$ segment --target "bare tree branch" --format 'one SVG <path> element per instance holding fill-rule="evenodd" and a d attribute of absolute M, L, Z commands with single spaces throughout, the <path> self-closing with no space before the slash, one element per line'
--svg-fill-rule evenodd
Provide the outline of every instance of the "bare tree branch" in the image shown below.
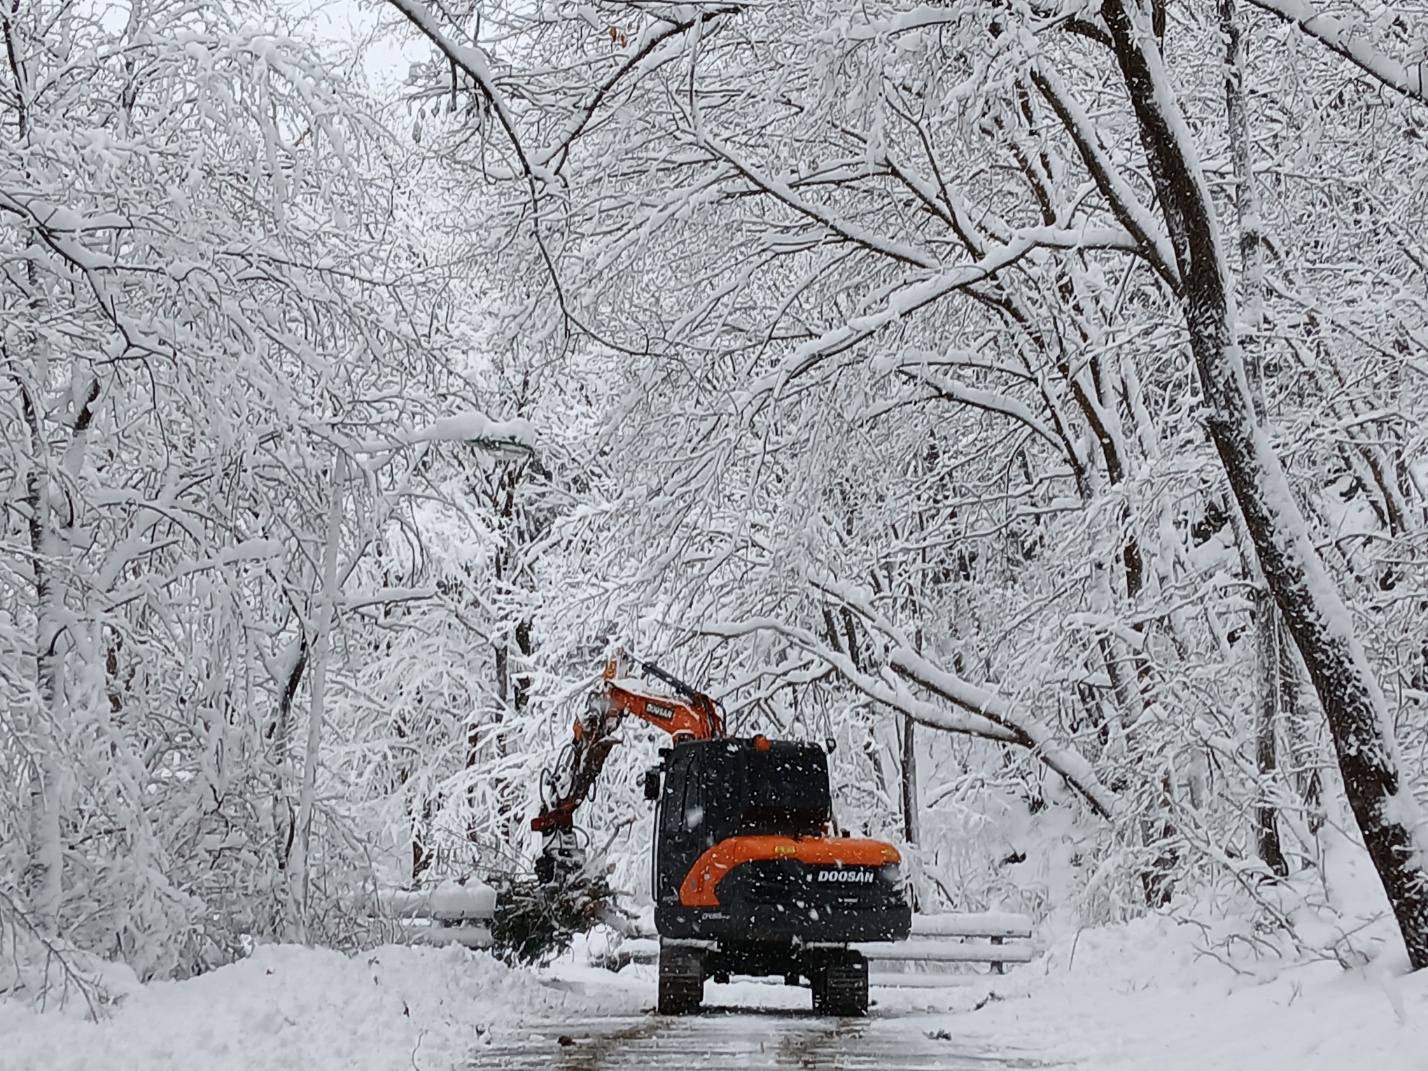
<path fill-rule="evenodd" d="M 842 677 L 870 699 L 908 716 L 921 724 L 944 731 L 982 737 L 1006 743 L 1020 743 L 1013 731 L 977 714 L 952 712 L 917 697 L 898 683 L 861 671 L 847 654 L 829 648 L 808 631 L 772 618 L 748 618 L 707 625 L 700 630 L 705 634 L 728 639 L 760 633 L 771 633 L 779 636 L 831 667 Z"/>
<path fill-rule="evenodd" d="M 1030 70 L 1031 79 L 1059 117 L 1116 218 L 1137 241 L 1142 254 L 1175 294 L 1183 292 L 1173 250 L 1150 211 L 1142 205 L 1098 141 L 1094 125 L 1055 73 L 1039 62 Z"/>

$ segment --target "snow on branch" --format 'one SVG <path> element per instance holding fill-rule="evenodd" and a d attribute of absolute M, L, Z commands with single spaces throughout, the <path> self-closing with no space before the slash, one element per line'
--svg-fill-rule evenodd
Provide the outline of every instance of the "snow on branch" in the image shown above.
<path fill-rule="evenodd" d="M 1084 249 L 1108 249 L 1140 254 L 1142 246 L 1131 234 L 1120 228 L 1064 227 L 1031 227 L 1018 230 L 1009 241 L 990 250 L 978 261 L 909 279 L 892 290 L 878 310 L 850 319 L 798 347 L 775 371 L 750 385 L 750 395 L 781 391 L 785 384 L 803 375 L 826 358 L 849 351 L 899 319 L 992 277 L 1039 249 L 1077 250 Z"/>
<path fill-rule="evenodd" d="M 1182 286 L 1174 252 L 1162 228 L 1151 213 L 1139 200 L 1099 141 L 1093 122 L 1069 92 L 1057 74 L 1044 62 L 1032 66 L 1031 79 L 1051 106 L 1076 145 L 1078 151 L 1117 219 L 1136 240 L 1142 253 L 1174 293 L 1181 294 Z"/>
<path fill-rule="evenodd" d="M 497 85 L 497 78 L 486 51 L 477 44 L 464 44 L 443 30 L 435 12 L 442 10 L 439 4 L 428 5 L 424 0 L 387 0 L 453 64 L 471 77 L 489 102 L 520 161 L 523 172 L 532 179 L 550 182 L 572 146 L 621 83 L 648 73 L 670 62 L 680 54 L 674 40 L 719 18 L 742 13 L 743 5 L 735 3 L 708 6 L 682 5 L 665 14 L 650 12 L 662 25 L 642 31 L 633 44 L 632 52 L 609 76 L 587 88 L 547 146 L 530 148 L 523 146 L 519 134 L 515 109 Z M 528 87 L 514 91 L 516 99 L 531 95 Z"/>
<path fill-rule="evenodd" d="M 913 650 L 903 632 L 879 615 L 860 594 L 837 582 L 813 580 L 814 586 L 851 608 L 893 643 L 886 673 L 878 676 L 860 669 L 849 655 L 831 648 L 808 631 L 772 618 L 753 618 L 705 626 L 704 633 L 729 639 L 759 633 L 774 633 L 828 665 L 865 696 L 931 728 L 981 737 L 1030 749 L 1037 759 L 1065 779 L 1102 817 L 1112 817 L 1117 811 L 1117 797 L 1096 775 L 1088 760 L 1070 747 L 1058 742 L 1052 730 L 996 693 L 964 681 L 935 666 Z M 952 710 L 915 696 L 897 678 L 925 687 L 959 709 Z"/>
<path fill-rule="evenodd" d="M 1248 0 L 1251 4 L 1288 22 L 1296 24 L 1302 32 L 1316 39 L 1330 50 L 1347 59 L 1373 78 L 1392 89 L 1421 102 L 1428 102 L 1424 89 L 1424 64 L 1420 62 L 1410 65 L 1402 63 L 1383 53 L 1370 42 L 1370 31 L 1367 26 L 1322 13 L 1306 0 Z"/>
<path fill-rule="evenodd" d="M 464 442 L 485 445 L 491 444 L 509 446 L 528 451 L 535 449 L 535 436 L 531 424 L 523 418 L 500 421 L 494 420 L 479 411 L 470 411 L 441 418 L 411 436 L 411 442 Z"/>
<path fill-rule="evenodd" d="M 563 128 L 549 145 L 535 155 L 543 166 L 551 164 L 568 152 L 572 144 L 586 128 L 602 105 L 620 83 L 633 75 L 647 74 L 681 55 L 680 48 L 670 45 L 675 39 L 693 29 L 697 29 L 721 16 L 739 14 L 744 10 L 741 4 L 725 4 L 694 12 L 685 7 L 667 15 L 650 12 L 664 23 L 657 29 L 645 29 L 632 44 L 631 55 L 576 108 Z"/>
<path fill-rule="evenodd" d="M 1117 801 L 1112 791 L 1099 780 L 1088 760 L 1073 749 L 1057 742 L 1054 733 L 1038 720 L 1015 708 L 1003 697 L 994 692 L 967 682 L 935 666 L 910 648 L 898 647 L 889 654 L 889 665 L 894 672 L 924 687 L 957 706 L 980 713 L 989 719 L 1012 730 L 1017 738 L 1016 742 L 1030 749 L 1046 765 L 1059 774 L 1088 801 L 1094 810 L 1108 819 L 1115 813 Z"/>
<path fill-rule="evenodd" d="M 534 178 L 534 170 L 519 137 L 514 116 L 508 103 L 496 84 L 496 80 L 486 53 L 478 47 L 464 44 L 454 40 L 442 30 L 437 18 L 426 4 L 418 0 L 388 0 L 388 2 L 409 20 L 415 28 L 428 38 L 447 59 L 467 74 L 480 89 L 508 138 L 525 174 Z"/>
<path fill-rule="evenodd" d="M 385 453 L 424 443 L 462 443 L 493 453 L 532 456 L 536 449 L 536 437 L 532 425 L 525 419 L 495 420 L 476 409 L 439 418 L 426 426 L 408 434 L 352 444 L 358 453 Z"/>
<path fill-rule="evenodd" d="M 749 618 L 733 622 L 715 623 L 704 627 L 703 633 L 728 639 L 760 633 L 777 635 L 826 664 L 867 697 L 907 716 L 919 723 L 939 730 L 982 737 L 1008 743 L 1018 742 L 1014 733 L 991 720 L 974 713 L 953 712 L 915 696 L 900 682 L 873 675 L 860 670 L 848 655 L 830 648 L 808 631 L 772 618 Z"/>
<path fill-rule="evenodd" d="M 827 42 L 845 41 L 852 42 L 870 42 L 894 35 L 953 24 L 963 17 L 961 11 L 951 11 L 932 5 L 919 5 L 910 9 L 898 12 L 892 16 L 856 24 L 845 21 L 835 24 L 834 28 L 816 34 L 814 39 Z"/>
<path fill-rule="evenodd" d="M 999 414 L 1022 424 L 1050 444 L 1059 452 L 1065 452 L 1065 444 L 1048 425 L 1042 421 L 1022 402 L 999 392 L 973 387 L 944 376 L 934 376 L 925 368 L 908 361 L 895 370 L 900 376 L 928 387 L 940 399 Z"/>
<path fill-rule="evenodd" d="M 904 633 L 875 610 L 861 593 L 840 582 L 813 580 L 815 587 L 846 605 L 892 642 L 887 663 L 892 672 L 927 689 L 967 713 L 989 721 L 1011 734 L 1011 741 L 1027 748 L 1043 763 L 1061 776 L 1103 817 L 1110 818 L 1116 813 L 1118 801 L 1115 793 L 1098 778 L 1089 761 L 1073 748 L 1058 741 L 1051 729 L 995 691 L 970 683 L 935 665 L 916 650 Z"/>
<path fill-rule="evenodd" d="M 778 200 L 791 209 L 846 241 L 856 244 L 872 252 L 929 271 L 937 269 L 937 261 L 926 253 L 911 246 L 886 238 L 850 220 L 839 218 L 821 206 L 804 198 L 783 181 L 762 171 L 736 155 L 730 147 L 711 135 L 705 134 L 701 139 L 701 145 L 728 164 L 749 183 Z"/>

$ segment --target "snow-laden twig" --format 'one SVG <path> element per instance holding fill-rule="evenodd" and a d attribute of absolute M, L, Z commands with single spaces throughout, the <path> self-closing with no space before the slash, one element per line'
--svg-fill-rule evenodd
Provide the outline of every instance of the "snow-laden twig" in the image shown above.
<path fill-rule="evenodd" d="M 18 962 L 21 931 L 44 952 L 45 963 L 41 970 L 43 980 L 38 996 L 42 1006 L 49 993 L 49 974 L 50 964 L 56 965 L 63 977 L 65 986 L 72 984 L 85 1000 L 90 1020 L 99 1021 L 101 1012 L 96 1000 L 100 995 L 98 981 L 81 973 L 71 961 L 72 952 L 61 947 L 61 942 L 47 935 L 41 927 L 35 925 L 17 901 L 0 888 L 0 938 L 3 938 L 3 928 L 7 918 L 11 934 L 12 951 Z"/>
<path fill-rule="evenodd" d="M 944 376 L 934 376 L 911 362 L 906 362 L 895 370 L 909 380 L 923 384 L 934 392 L 941 399 L 1004 416 L 1023 425 L 1047 442 L 1059 452 L 1065 448 L 1062 439 L 1032 412 L 1031 408 L 1021 401 L 1000 392 L 971 386 Z"/>
<path fill-rule="evenodd" d="M 1367 26 L 1323 13 L 1307 0 L 1248 0 L 1254 6 L 1298 26 L 1300 30 L 1337 54 L 1347 59 L 1380 83 L 1420 102 L 1428 102 L 1425 94 L 1424 61 L 1406 65 L 1380 51 L 1370 41 L 1370 31 Z"/>
<path fill-rule="evenodd" d="M 1165 236 L 1163 228 L 1138 198 L 1098 139 L 1094 124 L 1055 72 L 1045 62 L 1037 62 L 1031 67 L 1030 78 L 1060 119 L 1118 221 L 1139 244 L 1141 252 L 1174 293 L 1182 293 L 1182 285 L 1173 249 Z"/>
<path fill-rule="evenodd" d="M 923 251 L 905 243 L 889 239 L 854 221 L 834 214 L 825 207 L 804 197 L 787 183 L 744 159 L 716 137 L 706 134 L 701 140 L 702 146 L 727 163 L 741 176 L 758 189 L 772 196 L 791 209 L 847 242 L 854 243 L 872 252 L 913 267 L 934 271 L 938 266 L 937 259 Z"/>
<path fill-rule="evenodd" d="M 852 685 L 869 698 L 932 728 L 1013 743 L 1018 742 L 1013 732 L 989 719 L 973 713 L 953 712 L 915 696 L 898 682 L 869 674 L 859 669 L 848 655 L 830 649 L 808 631 L 772 618 L 746 618 L 741 620 L 716 623 L 704 627 L 705 634 L 726 638 L 734 638 L 761 633 L 777 635 L 828 664 Z"/>
<path fill-rule="evenodd" d="M 788 382 L 801 376 L 825 359 L 847 351 L 864 342 L 889 325 L 956 292 L 965 290 L 988 279 L 1019 261 L 1046 243 L 1039 239 L 1050 238 L 1050 228 L 1039 228 L 1020 233 L 1013 241 L 993 248 L 977 262 L 931 273 L 921 273 L 908 279 L 889 294 L 881 308 L 826 331 L 800 346 L 772 373 L 751 385 L 750 394 L 778 393 Z"/>
<path fill-rule="evenodd" d="M 856 612 L 894 643 L 888 655 L 888 665 L 892 672 L 927 689 L 962 710 L 990 721 L 1011 734 L 1012 741 L 1031 750 L 1041 762 L 1060 775 L 1103 817 L 1114 817 L 1118 802 L 1115 793 L 1100 781 L 1090 763 L 1072 748 L 1058 741 L 1055 733 L 1038 719 L 1017 707 L 999 693 L 971 683 L 937 666 L 919 652 L 902 631 L 875 610 L 863 595 L 848 585 L 830 580 L 813 580 L 815 586 Z"/>

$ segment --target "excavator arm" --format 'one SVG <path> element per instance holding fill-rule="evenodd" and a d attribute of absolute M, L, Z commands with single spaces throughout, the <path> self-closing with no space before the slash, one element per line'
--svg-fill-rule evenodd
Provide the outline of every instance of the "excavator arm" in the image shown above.
<path fill-rule="evenodd" d="M 542 804 L 540 812 L 531 822 L 531 828 L 544 836 L 542 851 L 535 867 L 538 880 L 544 885 L 563 881 L 584 867 L 584 852 L 574 829 L 574 813 L 591 795 L 610 752 L 620 741 L 615 734 L 621 720 L 630 715 L 668 733 L 674 740 L 722 738 L 725 734 L 723 720 L 713 700 L 652 664 L 637 663 L 647 674 L 669 685 L 678 694 L 670 695 L 652 691 L 623 675 L 623 658 L 615 658 L 606 665 L 600 686 L 591 696 L 586 712 L 574 722 L 571 740 L 552 769 L 542 776 Z"/>

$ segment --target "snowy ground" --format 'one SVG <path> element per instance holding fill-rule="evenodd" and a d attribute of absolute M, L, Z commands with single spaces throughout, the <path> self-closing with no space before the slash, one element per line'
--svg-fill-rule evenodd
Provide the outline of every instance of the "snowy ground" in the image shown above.
<path fill-rule="evenodd" d="M 872 1017 L 866 1022 L 813 1017 L 805 990 L 743 982 L 708 987 L 709 1014 L 690 1021 L 652 1016 L 653 970 L 635 965 L 616 975 L 568 962 L 538 974 L 507 969 L 479 952 L 388 947 L 354 957 L 292 947 L 262 947 L 250 959 L 188 982 L 132 986 L 105 1022 L 86 1022 L 79 1009 L 60 1014 L 0 1003 L 0 1068 L 4 1071 L 214 1071 L 495 1068 L 738 1067 L 994 1069 L 1075 1066 L 1102 1071 L 1344 1071 L 1428 1071 L 1428 976 L 1405 976 L 1390 963 L 1345 971 L 1338 963 L 1225 965 L 1201 953 L 1205 935 L 1195 928 L 1158 918 L 1086 932 L 1054 945 L 1042 959 L 1001 979 L 987 975 L 948 989 L 876 989 Z"/>
<path fill-rule="evenodd" d="M 1038 1037 L 1062 1059 L 1104 1071 L 1291 1071 L 1349 1071 L 1428 1071 L 1428 971 L 1405 976 L 1406 965 L 1383 960 L 1349 971 L 1333 960 L 1287 966 L 1279 961 L 1240 958 L 1232 969 L 1204 952 L 1206 935 L 1195 927 L 1151 917 L 1123 926 L 1085 931 L 1071 942 L 1062 942 L 1012 980 L 1002 999 L 965 1018 L 980 1030 L 1007 1037 Z M 952 1030 L 955 1016 L 942 1022 Z"/>

